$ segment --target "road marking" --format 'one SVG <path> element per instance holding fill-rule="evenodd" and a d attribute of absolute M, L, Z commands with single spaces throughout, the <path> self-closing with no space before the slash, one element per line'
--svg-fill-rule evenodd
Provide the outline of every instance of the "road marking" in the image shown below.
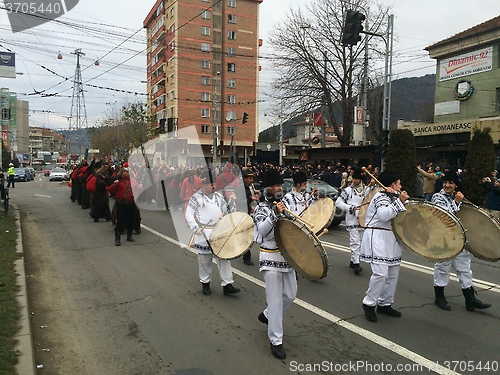
<path fill-rule="evenodd" d="M 36 196 L 48 198 L 53 198 L 53 196 L 44 195 L 38 194 L 33 194 Z"/>
<path fill-rule="evenodd" d="M 415 363 L 419 364 L 428 369 L 439 374 L 452 375 L 461 375 L 455 372 L 401 346 L 372 332 L 357 326 L 340 318 L 321 309 L 296 297 L 294 303 L 315 314 L 362 337 L 397 354 L 410 360 Z M 198 254 L 193 249 L 182 243 L 142 224 L 141 227 L 150 232 L 174 244 L 195 254 Z M 265 289 L 265 283 L 260 280 L 237 269 L 233 268 L 233 272 L 239 276 Z"/>
<path fill-rule="evenodd" d="M 402 267 L 427 274 L 434 275 L 434 268 L 426 266 L 406 261 L 402 261 Z M 481 286 L 482 288 L 490 290 L 494 292 L 500 293 L 500 285 L 496 284 L 483 280 L 475 279 L 474 277 L 473 281 L 476 286 Z M 350 249 L 348 247 L 324 241 L 321 241 L 324 246 L 337 250 L 345 252 L 350 253 Z M 450 279 L 458 282 L 459 280 L 455 273 L 451 273 Z"/>

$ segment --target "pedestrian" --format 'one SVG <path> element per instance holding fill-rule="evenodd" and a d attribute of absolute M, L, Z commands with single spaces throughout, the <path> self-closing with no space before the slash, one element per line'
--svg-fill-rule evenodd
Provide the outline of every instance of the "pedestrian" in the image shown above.
<path fill-rule="evenodd" d="M 292 305 L 297 293 L 297 274 L 287 262 L 281 253 L 276 242 L 274 230 L 275 226 L 281 217 L 286 205 L 281 201 L 283 178 L 277 169 L 270 169 L 265 173 L 263 184 L 264 191 L 261 201 L 254 211 L 255 235 L 256 242 L 260 244 L 259 269 L 264 277 L 267 308 L 258 315 L 258 321 L 268 325 L 268 335 L 272 355 L 279 359 L 286 359 L 286 352 L 282 345 L 283 337 L 283 313 Z"/>
<path fill-rule="evenodd" d="M 351 257 L 349 266 L 357 276 L 361 273 L 362 269 L 360 265 L 360 255 L 361 241 L 363 236 L 364 230 L 359 224 L 358 219 L 359 209 L 364 199 L 366 191 L 366 186 L 363 182 L 363 175 L 359 169 L 354 169 L 352 176 L 352 183 L 342 191 L 340 195 L 335 202 L 335 206 L 345 212 L 345 223 L 347 231 L 349 232 L 350 242 Z"/>
<path fill-rule="evenodd" d="M 180 188 L 180 197 L 184 202 L 184 207 L 183 211 L 185 215 L 189 200 L 194 193 L 202 188 L 202 183 L 200 178 L 196 174 L 196 170 L 193 169 L 186 171 L 186 176 L 181 183 Z"/>
<path fill-rule="evenodd" d="M 488 191 L 488 195 L 487 195 L 485 207 L 493 217 L 500 221 L 500 179 L 494 179 L 492 182 L 492 178 L 487 177 L 483 179 L 483 188 Z"/>
<path fill-rule="evenodd" d="M 401 191 L 401 182 L 397 172 L 386 170 L 379 175 L 378 180 L 385 187 L 384 191 L 376 193 L 369 205 L 366 216 L 366 225 L 361 244 L 361 260 L 370 263 L 372 271 L 368 289 L 363 300 L 363 309 L 367 320 L 371 322 L 377 322 L 377 315 L 374 309 L 377 305 L 377 313 L 399 318 L 402 313 L 392 308 L 399 275 L 402 253 L 402 247 L 397 241 L 391 226 L 391 220 L 406 209 L 403 204 L 409 197 L 406 191 Z"/>
<path fill-rule="evenodd" d="M 248 214 L 252 216 L 254 211 L 258 204 L 260 200 L 260 191 L 254 187 L 254 172 L 250 169 L 245 169 L 241 171 L 244 184 L 245 194 L 246 209 Z M 254 264 L 251 258 L 251 246 L 243 255 L 243 261 L 245 265 L 253 266 Z"/>
<path fill-rule="evenodd" d="M 9 163 L 9 167 L 7 173 L 7 182 L 8 180 L 7 188 L 10 188 L 12 185 L 12 188 L 15 188 L 15 170 L 14 165 L 13 163 Z"/>
<path fill-rule="evenodd" d="M 190 243 L 193 249 L 197 251 L 198 255 L 198 264 L 199 278 L 202 285 L 202 291 L 204 295 L 211 295 L 212 261 L 214 257 L 209 239 L 215 225 L 224 214 L 228 213 L 228 206 L 224 198 L 221 193 L 215 191 L 214 176 L 210 170 L 204 170 L 201 175 L 202 188 L 192 195 L 187 206 L 185 218 L 193 233 Z M 229 296 L 240 292 L 240 289 L 233 286 L 234 279 L 230 260 L 215 258 L 218 268 L 224 295 Z"/>
<path fill-rule="evenodd" d="M 419 164 L 417 167 L 418 172 L 424 177 L 424 197 L 427 201 L 431 201 L 433 195 L 435 190 L 435 185 L 437 178 L 438 180 L 438 176 L 433 169 L 430 165 L 427 171 L 423 170 Z"/>
<path fill-rule="evenodd" d="M 127 241 L 131 242 L 135 242 L 132 236 L 136 219 L 137 211 L 133 191 L 138 186 L 132 186 L 137 184 L 136 181 L 130 178 L 130 168 L 128 167 L 128 163 L 125 163 L 119 178 L 115 179 L 111 185 L 107 187 L 107 191 L 115 198 L 116 215 L 115 238 L 115 246 L 121 246 L 121 232 L 126 230 L 127 236 Z"/>
<path fill-rule="evenodd" d="M 103 218 L 107 221 L 111 221 L 111 212 L 109 206 L 109 195 L 106 189 L 111 183 L 111 179 L 109 175 L 109 169 L 107 164 L 103 164 L 102 166 L 93 173 L 95 180 L 95 191 L 91 193 L 90 200 L 90 215 L 94 220 L 94 222 L 99 222 L 99 218 Z"/>
<path fill-rule="evenodd" d="M 451 306 L 447 302 L 444 292 L 444 288 L 448 285 L 450 278 L 451 266 L 455 269 L 465 299 L 465 303 L 467 311 L 474 311 L 477 309 L 486 309 L 492 306 L 490 304 L 484 303 L 476 298 L 473 286 L 473 279 L 471 267 L 471 254 L 464 248 L 459 254 L 452 259 L 435 263 L 434 270 L 434 280 L 435 304 L 440 308 L 444 310 L 451 310 Z M 458 176 L 456 172 L 451 169 L 443 178 L 443 187 L 441 191 L 433 195 L 432 202 L 453 214 L 460 210 L 464 195 L 458 190 L 459 184 Z"/>

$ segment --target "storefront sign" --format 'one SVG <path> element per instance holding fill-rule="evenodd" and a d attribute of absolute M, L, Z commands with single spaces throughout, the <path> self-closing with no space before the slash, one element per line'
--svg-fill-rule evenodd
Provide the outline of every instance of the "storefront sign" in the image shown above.
<path fill-rule="evenodd" d="M 492 70 L 493 60 L 493 47 L 489 47 L 478 50 L 446 59 L 440 61 L 439 78 L 440 82 L 461 77 Z"/>
<path fill-rule="evenodd" d="M 472 132 L 476 128 L 480 127 L 480 120 L 466 120 L 462 121 L 442 123 L 421 123 L 411 124 L 403 128 L 411 130 L 414 136 L 424 136 L 442 134 L 462 133 L 467 132 Z"/>

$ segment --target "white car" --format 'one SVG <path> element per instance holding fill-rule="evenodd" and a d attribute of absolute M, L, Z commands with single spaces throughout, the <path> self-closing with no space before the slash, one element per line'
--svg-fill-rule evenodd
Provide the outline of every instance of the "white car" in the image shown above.
<path fill-rule="evenodd" d="M 52 181 L 64 181 L 69 180 L 69 176 L 65 169 L 56 167 L 57 168 L 53 168 L 49 175 L 49 180 Z"/>

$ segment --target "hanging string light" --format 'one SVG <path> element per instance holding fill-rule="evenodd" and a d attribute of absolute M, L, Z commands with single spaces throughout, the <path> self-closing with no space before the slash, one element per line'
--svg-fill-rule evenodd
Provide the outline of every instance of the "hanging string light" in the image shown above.
<path fill-rule="evenodd" d="M 59 50 L 57 57 L 58 60 L 59 58 L 59 60 L 63 58 L 63 56 Z"/>

